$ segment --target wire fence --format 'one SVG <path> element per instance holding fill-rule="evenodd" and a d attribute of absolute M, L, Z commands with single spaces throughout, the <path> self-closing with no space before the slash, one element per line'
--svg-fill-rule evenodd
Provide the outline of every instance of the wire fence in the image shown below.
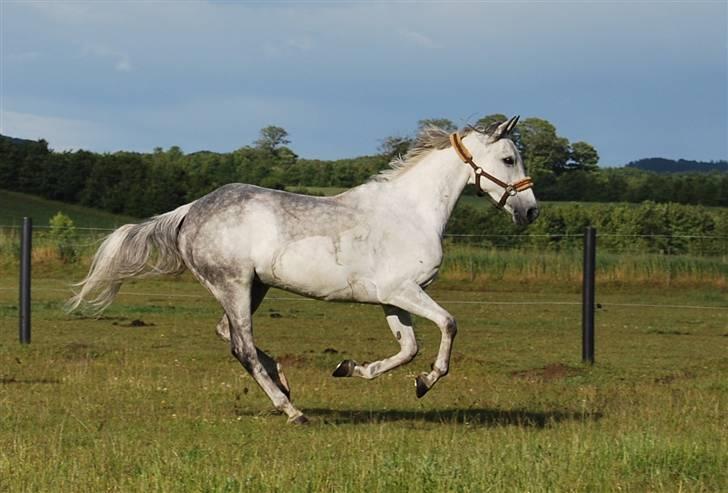
<path fill-rule="evenodd" d="M 629 234 L 614 232 L 597 232 L 600 252 L 617 253 L 678 255 L 713 256 L 728 256 L 728 235 L 672 234 Z M 582 246 L 583 233 L 578 233 L 472 234 L 457 234 L 445 233 L 442 238 L 446 244 L 471 246 L 483 248 L 495 248 L 558 251 L 580 250 Z M 94 246 L 116 228 L 98 227 L 73 227 L 71 231 L 63 234 L 65 245 L 83 250 Z M 13 245 L 19 243 L 21 225 L 0 224 L 0 255 L 14 251 Z M 35 244 L 41 247 L 57 241 L 58 230 L 48 225 L 33 225 Z"/>
<path fill-rule="evenodd" d="M 438 302 L 444 305 L 472 305 L 495 306 L 582 306 L 582 301 L 541 300 L 535 301 L 495 301 L 451 299 L 438 298 Z M 631 303 L 607 302 L 599 302 L 600 310 L 615 307 L 640 309 L 645 308 L 653 308 L 711 310 L 721 310 L 728 311 L 728 305 L 703 305 L 669 304 Z M 199 300 L 212 299 L 211 295 L 201 294 L 184 294 L 165 292 L 152 292 L 148 291 L 142 292 L 127 291 L 122 289 L 117 295 L 122 296 L 136 296 L 151 299 L 192 299 Z M 316 302 L 320 300 L 300 296 L 268 296 L 264 299 L 270 301 L 303 302 Z M 57 293 L 65 295 L 71 295 L 71 287 L 65 289 L 61 288 L 33 288 L 33 292 L 40 293 Z M 0 291 L 7 292 L 17 292 L 17 288 L 10 288 L 0 287 Z"/>
<path fill-rule="evenodd" d="M 627 234 L 612 232 L 598 232 L 597 279 L 602 282 L 623 283 L 640 283 L 644 285 L 702 287 L 724 290 L 728 287 L 728 236 L 720 235 L 660 234 Z M 469 282 L 503 282 L 552 283 L 561 281 L 578 285 L 581 279 L 583 234 L 565 233 L 557 234 L 444 234 L 445 255 L 441 271 L 444 277 Z M 66 263 L 87 262 L 112 228 L 98 227 L 75 227 L 71 235 L 58 235 L 51 226 L 34 226 L 34 264 L 46 264 L 43 275 L 51 279 L 54 265 Z M 0 271 L 12 271 L 20 250 L 20 226 L 0 224 Z M 579 301 L 542 300 L 536 301 L 482 301 L 452 299 L 442 300 L 443 304 L 499 305 L 581 305 Z M 727 310 L 728 306 L 709 304 L 668 304 L 610 303 L 611 307 Z M 674 245 L 678 242 L 702 242 L 702 248 L 692 248 L 689 253 L 679 253 L 668 248 L 655 250 L 654 244 L 661 241 Z M 204 295 L 142 292 L 127 292 L 133 296 L 152 296 L 172 299 L 199 298 Z M 70 288 L 33 288 L 35 292 L 52 291 L 70 293 Z M 307 299 L 298 297 L 278 297 L 271 300 L 298 302 Z M 609 240 L 620 240 L 622 246 Z M 1 288 L 5 291 L 16 288 Z"/>

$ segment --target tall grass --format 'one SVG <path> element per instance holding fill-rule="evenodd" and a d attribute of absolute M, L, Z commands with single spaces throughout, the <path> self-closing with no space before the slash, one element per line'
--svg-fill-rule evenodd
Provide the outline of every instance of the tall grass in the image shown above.
<path fill-rule="evenodd" d="M 454 243 L 446 245 L 442 274 L 442 278 L 469 281 L 477 285 L 481 282 L 493 283 L 504 282 L 517 282 L 550 284 L 556 282 L 570 284 L 577 288 L 582 277 L 583 252 L 574 248 L 557 251 L 541 251 L 533 249 L 516 249 L 504 250 Z M 698 285 L 726 289 L 728 274 L 728 256 L 706 257 L 679 255 L 597 252 L 597 282 L 604 284 L 642 284 L 672 286 L 687 286 Z"/>

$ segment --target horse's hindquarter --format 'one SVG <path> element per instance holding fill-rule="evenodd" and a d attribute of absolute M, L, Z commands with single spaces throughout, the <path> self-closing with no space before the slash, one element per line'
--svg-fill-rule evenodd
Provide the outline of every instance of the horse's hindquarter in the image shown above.
<path fill-rule="evenodd" d="M 436 273 L 441 257 L 439 243 L 423 242 L 415 225 L 403 223 L 391 211 L 380 210 L 366 201 L 353 202 L 335 197 L 311 197 L 263 189 L 244 184 L 217 192 L 222 196 L 202 204 L 190 213 L 191 225 L 185 225 L 185 234 L 190 235 L 189 247 L 195 264 L 214 264 L 219 269 L 232 274 L 250 264 L 263 283 L 312 297 L 334 300 L 353 300 L 377 303 L 387 291 L 408 278 L 421 283 Z M 198 230 L 195 235 L 188 233 L 190 227 Z"/>

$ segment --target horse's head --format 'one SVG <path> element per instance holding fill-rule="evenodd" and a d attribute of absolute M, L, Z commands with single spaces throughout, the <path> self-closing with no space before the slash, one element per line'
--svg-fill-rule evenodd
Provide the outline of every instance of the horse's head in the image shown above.
<path fill-rule="evenodd" d="M 451 140 L 453 146 L 463 160 L 469 163 L 473 168 L 469 183 L 475 184 L 481 194 L 486 194 L 500 207 L 511 213 L 515 224 L 528 224 L 534 221 L 539 215 L 538 203 L 533 192 L 531 179 L 525 175 L 524 165 L 518 149 L 509 137 L 518 120 L 517 116 L 505 121 L 494 124 L 487 128 L 475 128 L 461 140 L 455 133 Z M 463 140 L 467 140 L 467 148 L 463 144 Z"/>

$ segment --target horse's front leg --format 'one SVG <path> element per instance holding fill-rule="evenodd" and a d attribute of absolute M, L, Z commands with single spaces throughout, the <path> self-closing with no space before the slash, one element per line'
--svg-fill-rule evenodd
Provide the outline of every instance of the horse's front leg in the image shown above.
<path fill-rule="evenodd" d="M 412 325 L 410 314 L 399 308 L 388 305 L 383 305 L 384 312 L 390 329 L 400 345 L 400 351 L 395 355 L 379 361 L 361 365 L 352 360 L 343 360 L 333 372 L 333 377 L 345 377 L 356 376 L 368 379 L 372 379 L 410 361 L 416 356 L 418 349 Z"/>
<path fill-rule="evenodd" d="M 418 376 L 415 381 L 417 398 L 422 397 L 440 378 L 448 373 L 450 357 L 454 338 L 457 332 L 457 326 L 455 318 L 429 297 L 421 287 L 415 283 L 409 283 L 397 292 L 393 294 L 387 302 L 413 314 L 428 319 L 437 325 L 441 332 L 441 340 L 437 357 L 430 373 L 423 373 Z"/>

